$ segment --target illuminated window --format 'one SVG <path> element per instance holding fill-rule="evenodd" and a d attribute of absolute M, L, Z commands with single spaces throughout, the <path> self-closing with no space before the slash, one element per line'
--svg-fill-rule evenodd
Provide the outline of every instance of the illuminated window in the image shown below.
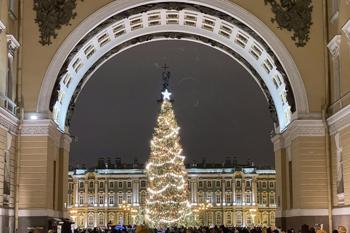
<path fill-rule="evenodd" d="M 89 205 L 93 205 L 94 203 L 94 196 L 93 195 L 89 195 Z"/>
<path fill-rule="evenodd" d="M 236 212 L 236 226 L 242 226 L 242 213 L 240 212 Z"/>
<path fill-rule="evenodd" d="M 99 196 L 99 204 L 102 205 L 104 204 L 104 196 L 105 195 L 101 194 Z"/>
<path fill-rule="evenodd" d="M 228 226 L 232 225 L 232 215 L 230 211 L 228 212 L 226 212 L 226 225 L 230 225 Z"/>
<path fill-rule="evenodd" d="M 226 203 L 232 203 L 232 197 L 231 199 L 232 196 L 230 192 L 227 192 L 226 195 Z"/>
<path fill-rule="evenodd" d="M 274 205 L 275 203 L 275 193 L 273 192 L 271 192 L 269 196 L 269 204 L 270 204 Z"/>
<path fill-rule="evenodd" d="M 123 194 L 122 193 L 118 193 L 118 204 L 122 204 L 123 202 Z"/>
<path fill-rule="evenodd" d="M 207 194 L 207 202 L 212 203 L 212 194 L 213 193 L 209 192 Z"/>
<path fill-rule="evenodd" d="M 212 187 L 212 182 L 211 181 L 207 181 L 207 187 L 210 188 Z"/>
<path fill-rule="evenodd" d="M 216 225 L 222 225 L 222 216 L 221 212 L 216 212 Z"/>
<path fill-rule="evenodd" d="M 265 191 L 262 195 L 262 204 L 266 205 L 267 203 L 267 194 Z"/>
<path fill-rule="evenodd" d="M 79 197 L 79 204 L 82 205 L 84 204 L 84 199 L 83 194 L 80 194 Z"/>
<path fill-rule="evenodd" d="M 246 187 L 250 188 L 251 186 L 251 181 L 246 181 Z"/>
<path fill-rule="evenodd" d="M 140 196 L 140 202 L 141 204 L 145 204 L 146 200 L 146 192 L 145 191 L 141 191 L 141 196 L 140 194 L 141 198 Z"/>
<path fill-rule="evenodd" d="M 102 226 L 104 225 L 104 214 L 103 213 L 99 213 L 98 216 L 99 217 L 98 220 L 99 225 Z"/>
<path fill-rule="evenodd" d="M 241 182 L 242 181 L 238 180 L 236 182 L 236 187 L 241 187 Z"/>
<path fill-rule="evenodd" d="M 93 213 L 89 213 L 88 216 L 88 225 L 89 227 L 93 227 L 94 225 L 94 214 Z"/>
<path fill-rule="evenodd" d="M 212 225 L 213 223 L 213 212 L 209 212 L 208 215 L 208 225 Z"/>
<path fill-rule="evenodd" d="M 141 183 L 141 187 L 146 187 L 146 181 L 142 180 Z"/>
<path fill-rule="evenodd" d="M 221 203 L 221 194 L 222 193 L 218 192 L 216 194 L 216 203 L 219 204 Z"/>
<path fill-rule="evenodd" d="M 242 202 L 242 200 L 241 193 L 237 193 L 236 196 L 236 202 L 237 204 L 241 204 Z"/>
<path fill-rule="evenodd" d="M 110 205 L 114 205 L 114 201 L 115 199 L 113 194 L 110 194 L 109 197 L 109 203 Z"/>
<path fill-rule="evenodd" d="M 201 181 L 198 182 L 198 187 L 201 188 L 203 187 L 203 182 Z"/>
<path fill-rule="evenodd" d="M 128 204 L 132 204 L 132 194 L 129 192 L 128 191 L 127 198 L 127 202 Z"/>
<path fill-rule="evenodd" d="M 251 202 L 251 194 L 249 191 L 247 194 L 246 192 L 245 201 L 246 203 L 250 204 Z"/>
<path fill-rule="evenodd" d="M 202 191 L 198 192 L 198 201 L 199 203 L 203 203 L 204 201 L 204 195 Z"/>

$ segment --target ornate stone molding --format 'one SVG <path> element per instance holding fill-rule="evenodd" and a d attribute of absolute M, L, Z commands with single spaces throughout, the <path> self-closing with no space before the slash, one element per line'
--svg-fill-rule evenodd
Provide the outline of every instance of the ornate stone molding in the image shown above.
<path fill-rule="evenodd" d="M 34 22 L 38 24 L 40 33 L 40 38 L 39 42 L 43 45 L 48 45 L 52 44 L 51 39 L 57 37 L 57 31 L 64 25 L 69 25 L 70 20 L 75 18 L 77 14 L 75 10 L 77 4 L 75 0 L 66 0 L 62 1 L 54 0 L 34 0 L 34 4 L 33 8 L 36 12 L 36 17 Z"/>
<path fill-rule="evenodd" d="M 294 140 L 298 137 L 304 136 L 308 137 L 321 136 L 325 136 L 325 126 L 322 120 L 294 120 L 289 126 L 282 134 L 279 134 L 272 138 L 272 141 L 274 145 L 274 150 L 277 151 L 281 149 L 281 148 L 285 148 L 289 146 L 292 142 Z"/>
<path fill-rule="evenodd" d="M 52 139 L 54 143 L 57 147 L 62 148 L 68 151 L 69 151 L 70 147 L 70 144 L 72 140 L 70 136 L 67 134 L 60 131 L 56 123 L 55 124 L 52 120 L 46 119 L 38 119 L 36 120 L 24 120 L 21 129 L 21 136 L 46 136 Z"/>
<path fill-rule="evenodd" d="M 46 119 L 41 119 L 37 120 L 24 120 L 21 129 L 21 136 L 46 136 L 51 138 L 55 144 L 55 145 L 59 147 L 62 133 L 57 127 L 57 126 L 52 120 Z"/>
<path fill-rule="evenodd" d="M 7 111 L 4 109 L 0 107 L 0 127 L 5 129 L 16 135 L 18 132 L 18 127 L 19 121 L 15 116 L 11 114 Z"/>
<path fill-rule="evenodd" d="M 264 0 L 266 4 L 270 4 L 275 17 L 271 19 L 272 23 L 277 22 L 279 29 L 286 29 L 291 32 L 293 32 L 293 36 L 291 37 L 297 47 L 304 47 L 309 40 L 310 28 L 312 24 L 312 12 L 313 8 L 311 0 L 295 1 L 288 1 L 268 0 Z"/>
<path fill-rule="evenodd" d="M 327 119 L 327 122 L 329 126 L 329 131 L 330 135 L 332 135 L 340 131 L 345 128 L 350 126 L 350 105 L 348 105 L 336 113 L 331 116 Z"/>
<path fill-rule="evenodd" d="M 342 28 L 342 30 L 345 34 L 347 38 L 349 43 L 350 43 L 350 18 L 344 25 Z"/>
<path fill-rule="evenodd" d="M 6 28 L 6 27 L 0 19 L 0 33 L 2 33 Z"/>
<path fill-rule="evenodd" d="M 8 47 L 8 51 L 13 57 L 15 53 L 15 52 L 20 46 L 19 42 L 16 39 L 13 35 L 9 34 L 6 35 L 7 39 Z"/>
<path fill-rule="evenodd" d="M 329 50 L 331 55 L 333 56 L 331 57 L 335 57 L 339 56 L 340 47 L 341 39 L 341 35 L 338 35 L 334 36 L 330 42 L 329 42 L 327 46 Z"/>

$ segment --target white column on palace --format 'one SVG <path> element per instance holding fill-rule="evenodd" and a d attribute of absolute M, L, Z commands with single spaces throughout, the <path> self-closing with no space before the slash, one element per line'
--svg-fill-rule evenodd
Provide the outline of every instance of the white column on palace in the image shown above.
<path fill-rule="evenodd" d="M 94 183 L 95 185 L 94 184 L 95 191 L 95 195 L 94 206 L 97 206 L 98 202 L 99 204 L 98 193 L 98 185 L 99 185 L 97 180 L 96 179 Z"/>
<path fill-rule="evenodd" d="M 88 181 L 84 180 L 84 193 L 85 191 L 84 196 L 84 204 L 87 205 L 88 203 Z"/>
<path fill-rule="evenodd" d="M 257 187 L 256 188 L 257 183 L 256 185 L 256 180 L 254 176 L 252 179 L 252 204 L 255 205 L 256 203 L 256 193 Z"/>
<path fill-rule="evenodd" d="M 75 206 L 78 206 L 79 201 L 78 190 L 78 183 L 77 179 L 73 179 L 73 188 L 75 196 Z"/>

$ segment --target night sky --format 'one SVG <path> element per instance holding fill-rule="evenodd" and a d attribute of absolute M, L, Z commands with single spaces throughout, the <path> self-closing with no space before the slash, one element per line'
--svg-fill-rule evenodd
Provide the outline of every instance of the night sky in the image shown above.
<path fill-rule="evenodd" d="M 246 162 L 249 158 L 259 165 L 274 165 L 273 146 L 270 139 L 270 133 L 273 128 L 273 124 L 264 95 L 252 77 L 241 65 L 225 54 L 207 46 L 191 42 L 181 41 L 157 41 L 134 47 L 117 55 L 100 67 L 87 83 L 80 94 L 72 120 L 70 133 L 77 138 L 71 145 L 70 165 L 83 164 L 87 166 L 95 166 L 99 157 L 121 158 L 123 162 L 131 162 L 136 157 L 141 163 L 147 159 L 149 152 L 149 145 L 160 107 L 156 100 L 160 98 L 162 66 L 166 63 L 170 68 L 171 73 L 170 86 L 175 101 L 173 105 L 180 129 L 181 142 L 187 162 L 196 161 L 200 163 L 204 157 L 206 161 L 222 162 L 226 158 L 236 156 L 241 163 Z"/>

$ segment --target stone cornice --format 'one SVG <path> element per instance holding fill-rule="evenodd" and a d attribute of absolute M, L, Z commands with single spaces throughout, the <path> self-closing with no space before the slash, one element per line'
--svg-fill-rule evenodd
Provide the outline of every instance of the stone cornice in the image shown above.
<path fill-rule="evenodd" d="M 6 27 L 0 19 L 0 33 L 4 31 L 6 28 Z"/>
<path fill-rule="evenodd" d="M 340 49 L 341 35 L 335 35 L 331 41 L 329 42 L 327 46 L 332 56 L 333 57 L 337 57 L 339 54 Z"/>
<path fill-rule="evenodd" d="M 325 136 L 325 126 L 322 120 L 294 120 L 282 134 L 275 135 L 272 139 L 272 141 L 274 145 L 274 151 L 277 151 L 281 149 L 281 148 L 285 148 L 289 146 L 293 140 L 294 140 L 298 137 L 307 136 L 305 137 Z"/>
<path fill-rule="evenodd" d="M 13 115 L 1 107 L 0 108 L 0 127 L 4 128 L 14 134 L 17 134 L 18 132 L 18 126 L 19 122 L 18 118 Z"/>
<path fill-rule="evenodd" d="M 350 18 L 344 25 L 342 28 L 342 30 L 345 34 L 350 44 Z"/>
<path fill-rule="evenodd" d="M 350 126 L 350 104 L 339 111 L 337 112 L 327 119 L 327 122 L 329 126 L 329 131 L 330 135 L 332 135 L 349 126 Z"/>

